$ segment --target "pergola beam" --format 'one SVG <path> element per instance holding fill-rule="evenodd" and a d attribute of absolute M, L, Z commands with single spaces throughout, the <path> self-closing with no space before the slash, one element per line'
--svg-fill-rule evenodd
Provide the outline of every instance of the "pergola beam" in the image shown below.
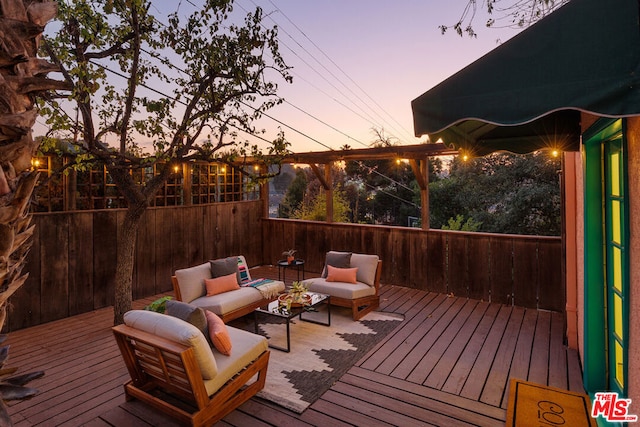
<path fill-rule="evenodd" d="M 294 153 L 284 157 L 283 163 L 324 164 L 337 161 L 368 160 L 391 159 L 422 159 L 428 157 L 457 154 L 457 150 L 451 148 L 442 143 L 435 143 L 431 144 L 424 144 L 401 146 L 382 147 L 358 149 L 324 151 L 320 152 Z"/>

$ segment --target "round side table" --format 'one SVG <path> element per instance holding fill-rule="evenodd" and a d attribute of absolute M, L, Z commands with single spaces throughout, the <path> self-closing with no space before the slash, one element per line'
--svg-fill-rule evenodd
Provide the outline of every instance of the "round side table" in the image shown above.
<path fill-rule="evenodd" d="M 286 260 L 280 260 L 277 262 L 278 268 L 278 280 L 282 280 L 281 277 L 284 278 L 286 274 L 286 268 L 297 268 L 297 280 L 300 281 L 300 273 L 302 270 L 302 278 L 304 281 L 305 275 L 304 267 L 305 261 L 302 259 L 296 259 L 290 263 Z"/>

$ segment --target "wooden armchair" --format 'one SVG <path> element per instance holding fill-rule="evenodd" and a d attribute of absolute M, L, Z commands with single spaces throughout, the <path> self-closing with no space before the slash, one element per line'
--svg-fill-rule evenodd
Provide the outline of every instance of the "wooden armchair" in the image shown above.
<path fill-rule="evenodd" d="M 327 261 L 323 273 L 323 277 L 314 278 L 303 280 L 309 290 L 330 295 L 330 303 L 334 305 L 351 308 L 353 320 L 357 320 L 379 307 L 379 293 L 382 262 L 376 255 L 349 253 L 331 251 L 327 255 Z M 326 265 L 332 265 L 330 261 L 331 256 L 340 258 L 345 257 L 350 260 L 348 264 L 342 264 L 341 266 L 347 268 L 357 267 L 357 281 L 353 283 L 327 280 L 326 271 Z M 338 263 L 345 262 L 339 259 Z"/>
<path fill-rule="evenodd" d="M 209 426 L 217 422 L 253 396 L 264 387 L 269 356 L 266 343 L 238 345 L 238 349 L 234 348 L 238 361 L 229 361 L 233 356 L 222 356 L 226 367 L 218 365 L 216 375 L 203 378 L 202 363 L 202 350 L 162 337 L 157 334 L 125 325 L 120 325 L 113 328 L 114 335 L 132 380 L 125 384 L 125 393 L 128 400 L 137 399 L 146 403 L 185 424 L 195 426 Z M 233 375 L 228 375 L 229 366 L 244 366 Z M 255 341 L 265 338 L 256 335 Z M 251 346 L 250 353 L 244 351 Z M 243 334 L 253 335 L 241 330 Z M 159 315 L 169 319 L 168 315 Z M 228 380 L 224 375 L 231 376 Z M 159 313 L 146 312 L 155 315 Z M 255 377 L 254 381 L 249 383 Z"/>
<path fill-rule="evenodd" d="M 330 300 L 331 304 L 338 306 L 349 307 L 352 309 L 352 314 L 353 320 L 358 320 L 370 312 L 376 310 L 379 306 L 379 302 L 380 300 L 379 295 L 380 281 L 382 262 L 380 259 L 377 263 L 375 277 L 375 281 L 373 286 L 375 290 L 375 294 L 352 299 L 346 298 L 341 298 L 333 295 Z"/>

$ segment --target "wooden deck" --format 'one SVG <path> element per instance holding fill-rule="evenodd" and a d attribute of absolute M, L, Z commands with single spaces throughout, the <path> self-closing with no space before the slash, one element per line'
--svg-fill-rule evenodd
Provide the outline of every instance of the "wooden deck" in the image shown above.
<path fill-rule="evenodd" d="M 256 397 L 219 422 L 220 426 L 360 426 L 421 425 L 451 426 L 464 425 L 495 426 L 504 425 L 509 378 L 514 377 L 575 391 L 583 391 L 578 353 L 563 346 L 563 318 L 557 313 L 495 304 L 392 286 L 382 286 L 381 310 L 405 315 L 405 321 L 389 336 L 355 365 L 328 391 L 300 416 Z M 10 412 L 15 426 L 123 426 L 174 425 L 171 420 L 152 411 L 138 402 L 125 402 L 122 385 L 129 378 L 110 331 L 113 313 L 109 308 L 10 333 L 10 366 L 19 367 L 21 373 L 44 369 L 46 376 L 30 384 L 41 392 L 31 400 L 10 403 Z M 277 276 L 276 269 L 265 269 L 259 273 L 267 277 Z M 149 300 L 135 301 L 135 309 L 144 306 Z"/>

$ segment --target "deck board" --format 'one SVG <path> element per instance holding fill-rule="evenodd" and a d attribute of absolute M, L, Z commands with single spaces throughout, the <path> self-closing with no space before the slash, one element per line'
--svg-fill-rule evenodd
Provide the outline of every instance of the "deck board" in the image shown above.
<path fill-rule="evenodd" d="M 406 377 L 408 381 L 414 382 L 422 384 L 435 368 L 436 365 L 443 359 L 444 355 L 451 346 L 452 343 L 466 323 L 478 304 L 477 300 L 467 300 L 464 305 L 456 315 L 450 320 L 448 324 L 445 323 L 445 328 L 427 352 L 417 362 L 412 370 L 410 375 Z M 424 337 L 428 340 L 430 338 Z"/>
<path fill-rule="evenodd" d="M 512 311 L 512 307 L 502 306 L 493 324 L 489 333 L 483 343 L 481 348 L 476 357 L 462 389 L 460 395 L 471 399 L 478 400 L 481 394 L 494 359 Z"/>
<path fill-rule="evenodd" d="M 254 397 L 215 426 L 219 427 L 312 426 L 348 426 L 352 425 L 385 426 L 401 425 L 492 426 L 504 425 L 508 380 L 512 377 L 536 378 L 550 385 L 567 387 L 573 391 L 582 391 L 580 360 L 576 351 L 567 349 L 563 342 L 563 315 L 473 300 L 394 286 L 382 286 L 380 311 L 402 314 L 406 319 L 395 330 L 359 361 L 317 401 L 301 414 L 294 413 L 262 399 Z M 159 425 L 173 427 L 177 423 L 137 401 L 125 402 L 122 386 L 129 377 L 111 333 L 112 309 L 108 308 L 9 333 L 10 359 L 24 372 L 43 369 L 46 376 L 30 384 L 41 392 L 29 401 L 11 402 L 8 408 L 15 426 L 24 427 L 37 425 L 106 427 Z M 141 308 L 156 297 L 134 302 L 134 308 Z M 275 268 L 261 270 L 266 274 L 278 274 Z"/>
<path fill-rule="evenodd" d="M 497 406 L 500 406 L 504 392 L 505 387 L 508 387 L 508 375 L 524 315 L 526 309 L 519 307 L 514 307 L 508 324 L 492 363 L 491 369 L 485 383 L 480 399 L 482 402 Z"/>
<path fill-rule="evenodd" d="M 443 351 L 442 356 L 422 384 L 432 388 L 441 389 L 445 384 L 473 334 L 475 334 L 479 325 L 483 318 L 490 304 L 483 302 L 478 302 L 475 307 L 473 312 L 469 317 L 445 350 Z"/>

